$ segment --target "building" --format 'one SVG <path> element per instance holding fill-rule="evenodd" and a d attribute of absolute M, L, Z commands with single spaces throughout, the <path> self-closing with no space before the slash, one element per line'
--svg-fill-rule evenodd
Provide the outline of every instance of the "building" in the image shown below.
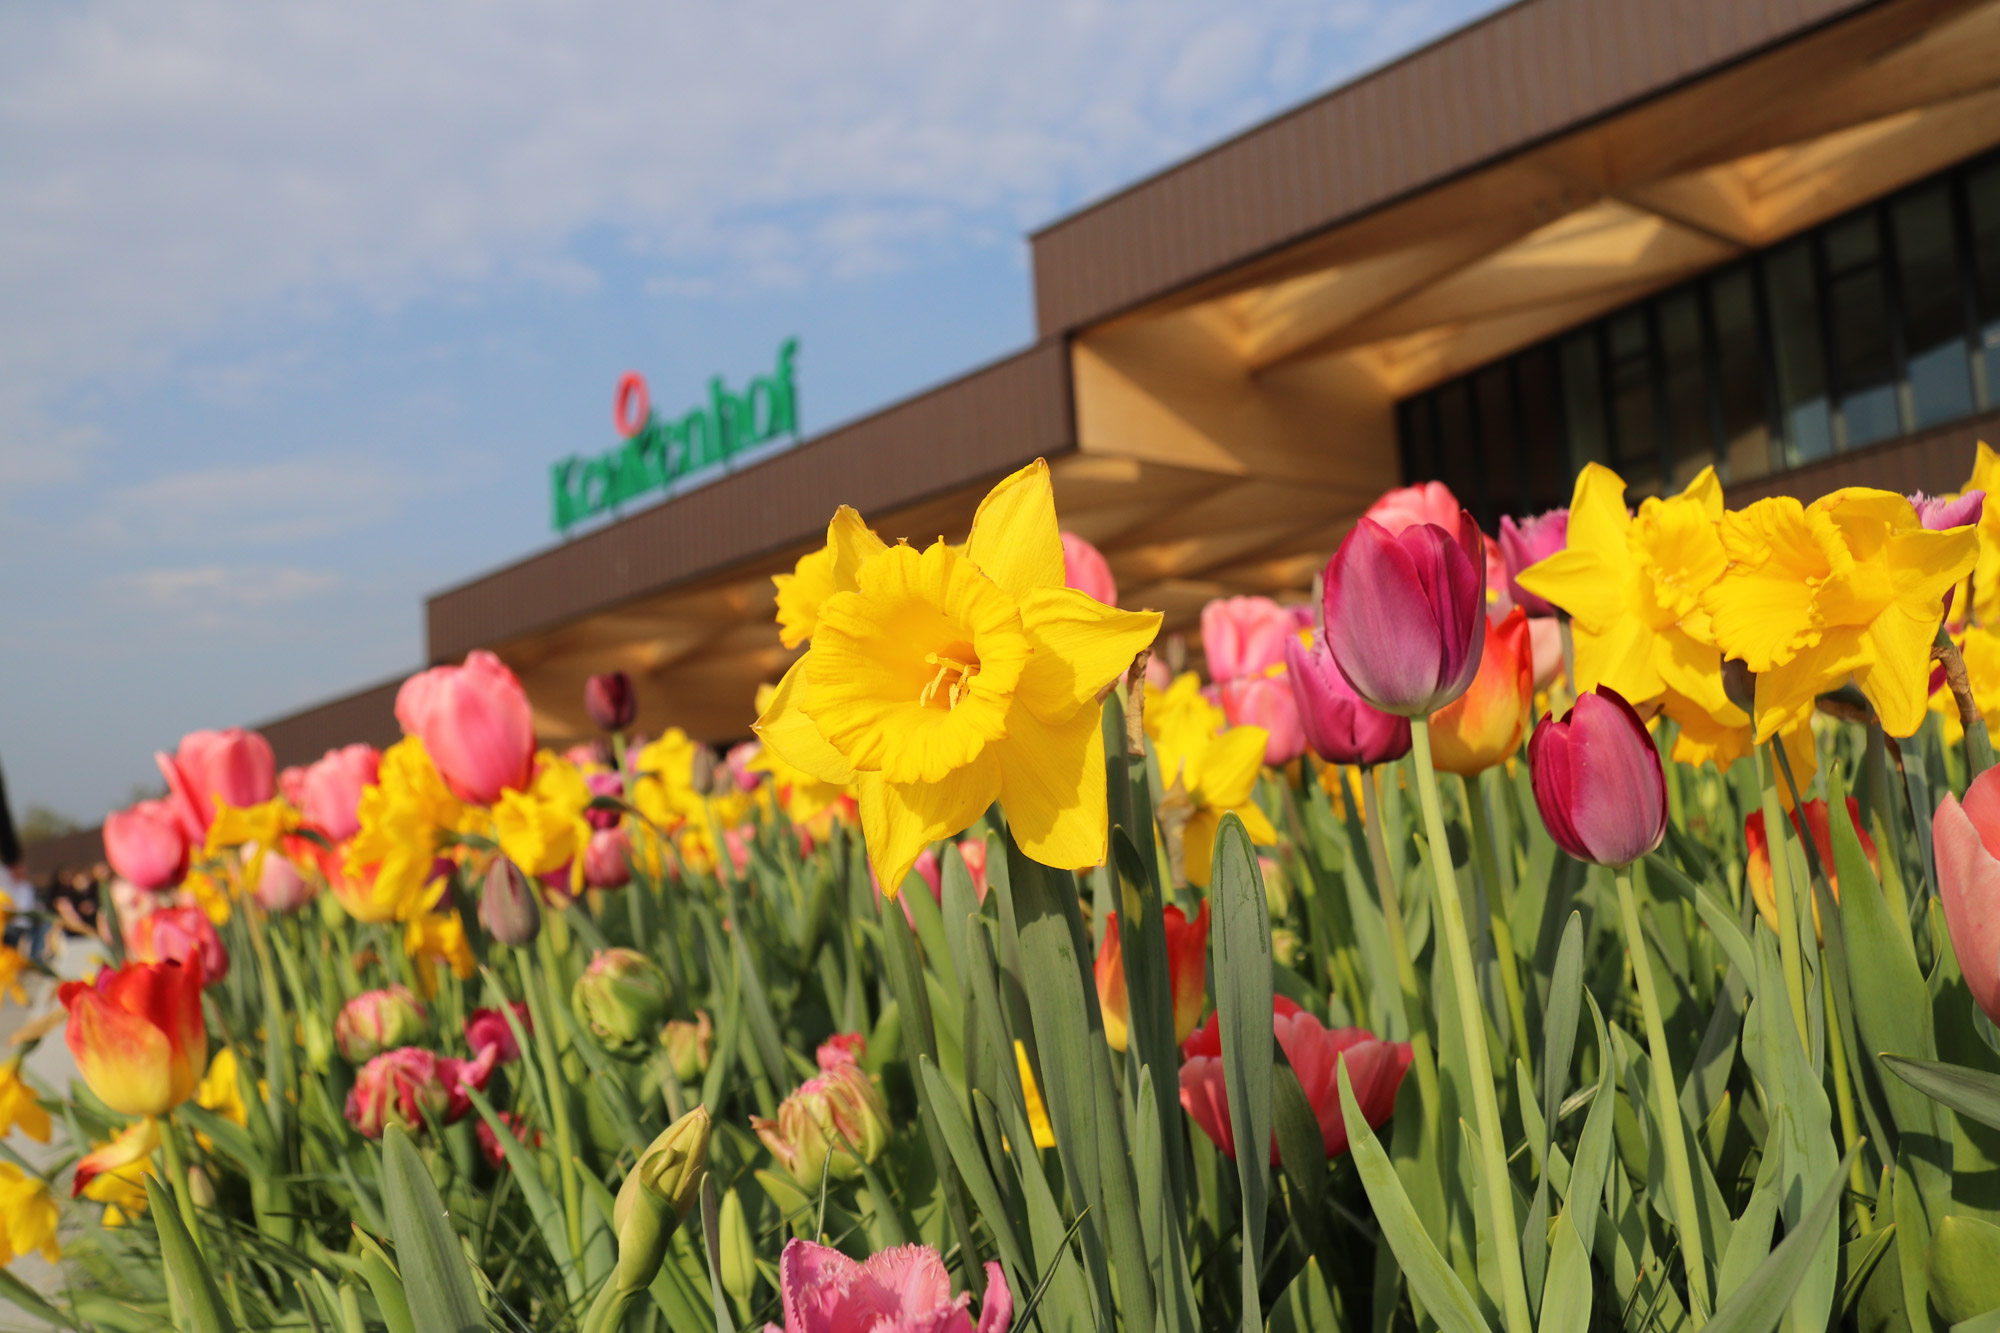
<path fill-rule="evenodd" d="M 1735 503 L 1782 491 L 1811 496 L 1847 483 L 1948 491 L 1964 483 L 1974 440 L 2000 422 L 2000 155 L 2000 0 L 1525 0 L 1050 225 L 1031 238 L 1038 341 L 1014 355 L 698 489 L 434 596 L 426 606 L 429 661 L 491 647 L 520 673 L 550 742 L 585 734 L 580 691 L 588 674 L 623 667 L 639 685 L 642 721 L 721 741 L 745 733 L 757 684 L 782 672 L 769 578 L 821 543 L 834 504 L 853 503 L 887 536 L 961 535 L 991 480 L 1039 456 L 1051 461 L 1064 523 L 1105 550 L 1128 605 L 1154 607 L 1185 629 L 1212 596 L 1252 592 L 1299 596 L 1359 512 L 1387 486 L 1443 478 L 1484 520 L 1561 505 L 1582 462 L 1605 460 L 1643 491 L 1675 488 L 1713 462 Z M 335 742 L 394 739 L 392 682 L 267 726 L 283 763 L 307 760 Z"/>

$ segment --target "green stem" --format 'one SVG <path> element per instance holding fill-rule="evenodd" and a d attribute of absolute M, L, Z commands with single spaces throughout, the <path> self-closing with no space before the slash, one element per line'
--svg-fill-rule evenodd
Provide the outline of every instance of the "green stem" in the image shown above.
<path fill-rule="evenodd" d="M 1532 1053 L 1525 1016 L 1525 1006 L 1501 884 L 1498 857 L 1484 794 L 1477 780 L 1460 778 L 1473 838 L 1474 850 L 1485 891 L 1489 929 L 1493 937 L 1502 991 L 1507 1006 L 1517 1054 L 1524 1060 L 1530 1059 Z"/>
<path fill-rule="evenodd" d="M 1669 1188 L 1685 1263 L 1695 1327 L 1703 1325 L 1712 1309 L 1704 1246 L 1677 1090 L 1650 958 L 1645 942 L 1628 865 L 1613 870 L 1622 918 L 1648 1042 L 1654 1098 L 1657 1103 Z"/>
<path fill-rule="evenodd" d="M 166 1173 L 182 1220 L 198 1251 L 206 1258 L 204 1240 L 187 1179 L 187 1166 L 179 1144 L 177 1127 L 170 1115 L 160 1119 L 159 1126 L 166 1163 Z"/>
<path fill-rule="evenodd" d="M 1422 1001 L 1417 974 L 1409 949 L 1400 900 L 1389 862 L 1379 809 L 1381 773 L 1379 765 L 1361 768 L 1363 822 L 1399 986 L 1404 1030 L 1410 1034 L 1414 1066 L 1428 1124 L 1434 1123 L 1440 1102 L 1437 1069 L 1428 1024 L 1423 1020 Z"/>
<path fill-rule="evenodd" d="M 1779 743 L 1775 738 L 1767 744 L 1760 762 L 1761 804 L 1767 843 L 1767 852 L 1778 919 L 1780 955 L 1787 992 L 1802 1047 L 1808 1044 L 1809 1024 L 1803 980 L 1803 965 L 1798 936 L 1798 919 L 1788 846 L 1789 822 L 1782 812 L 1778 793 L 1775 748 Z"/>
<path fill-rule="evenodd" d="M 535 1029 L 533 1039 L 546 1087 L 557 1145 L 559 1174 L 563 1196 L 566 1229 L 571 1255 L 580 1260 L 583 1250 L 581 1196 L 574 1155 L 574 1141 L 566 1081 L 562 1078 L 558 1061 L 557 1036 L 537 982 L 535 962 L 529 950 L 517 951 L 523 991 Z"/>
<path fill-rule="evenodd" d="M 1531 1333 L 1533 1326 L 1528 1310 L 1525 1282 L 1513 1204 L 1513 1184 L 1506 1171 L 1504 1134 L 1496 1101 L 1490 1059 L 1484 1034 L 1486 1017 L 1479 1000 L 1471 953 L 1432 761 L 1428 718 L 1411 718 L 1413 750 L 1435 888 L 1435 912 L 1453 973 L 1460 1022 L 1464 1035 L 1482 1162 L 1483 1186 L 1498 1265 L 1507 1333 Z"/>

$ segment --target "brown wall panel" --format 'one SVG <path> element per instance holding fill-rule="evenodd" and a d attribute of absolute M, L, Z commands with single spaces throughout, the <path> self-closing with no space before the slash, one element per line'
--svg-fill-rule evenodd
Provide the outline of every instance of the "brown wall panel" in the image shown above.
<path fill-rule="evenodd" d="M 1808 502 L 1842 487 L 1861 486 L 1910 493 L 1948 494 L 1960 490 L 1970 476 L 1978 442 L 2000 440 L 2000 410 L 1838 455 L 1801 468 L 1726 488 L 1728 507 L 1737 509 L 1771 495 L 1791 495 Z"/>
<path fill-rule="evenodd" d="M 402 731 L 394 716 L 394 699 L 404 677 L 399 677 L 255 727 L 271 743 L 278 768 L 309 764 L 321 757 L 327 750 L 360 741 L 383 749 L 401 738 Z"/>

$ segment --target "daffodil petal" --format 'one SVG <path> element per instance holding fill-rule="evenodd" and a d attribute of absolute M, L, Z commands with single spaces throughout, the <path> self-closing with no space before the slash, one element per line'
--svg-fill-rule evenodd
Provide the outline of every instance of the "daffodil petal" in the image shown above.
<path fill-rule="evenodd" d="M 1715 468 L 1711 465 L 1703 468 L 1681 493 L 1681 496 L 1696 501 L 1707 518 L 1712 521 L 1719 519 L 1724 510 L 1724 493 Z"/>
<path fill-rule="evenodd" d="M 1182 832 L 1183 872 L 1191 885 L 1206 888 L 1211 880 L 1214 842 L 1219 826 L 1221 812 L 1213 809 L 1202 809 L 1189 819 Z"/>
<path fill-rule="evenodd" d="M 977 762 L 954 771 L 940 782 L 892 783 L 878 773 L 858 774 L 856 785 L 857 804 L 872 870 L 885 895 L 894 898 L 921 851 L 931 842 L 962 832 L 1000 796 L 1000 769 L 990 762 Z M 1098 805 L 1101 811 L 1103 781 L 1100 766 Z"/>
<path fill-rule="evenodd" d="M 1229 729 L 1213 740 L 1199 755 L 1188 778 L 1190 788 L 1198 791 L 1203 804 L 1222 809 L 1234 808 L 1249 802 L 1268 742 L 1268 733 L 1264 727 L 1242 726 Z"/>
<path fill-rule="evenodd" d="M 1919 615 L 1900 602 L 1887 608 L 1862 635 L 1872 661 L 1855 671 L 1857 683 L 1874 707 L 1886 733 L 1904 739 L 1914 734 L 1925 717 L 1929 692 L 1930 652 L 1942 615 L 1941 601 L 1930 603 L 1934 609 L 1928 616 Z"/>
<path fill-rule="evenodd" d="M 966 555 L 999 586 L 1019 601 L 1035 588 L 1064 586 L 1065 568 L 1051 480 L 1046 462 L 1039 459 L 1004 479 L 991 490 L 977 509 L 965 549 Z"/>
<path fill-rule="evenodd" d="M 1809 513 L 1792 497 L 1772 497 L 1722 516 L 1719 532 L 1732 567 L 1702 595 L 1702 606 L 1710 613 L 1712 633 L 1726 656 L 1744 659 L 1753 672 L 1765 673 L 1812 645 L 1818 638 L 1822 618 L 1815 603 L 1822 585 L 1851 576 L 1853 564 L 1831 519 L 1822 512 Z"/>
<path fill-rule="evenodd" d="M 836 590 L 851 590 L 856 586 L 858 571 L 866 561 L 889 548 L 879 535 L 869 528 L 858 511 L 847 505 L 840 505 L 827 529 L 827 550 L 831 556 L 833 579 Z"/>
<path fill-rule="evenodd" d="M 1818 643 L 1795 654 L 1789 661 L 1756 676 L 1756 738 L 1760 745 L 1784 729 L 1809 721 L 1820 693 L 1839 686 L 1871 660 L 1860 629 L 1838 627 L 1827 631 Z"/>
<path fill-rule="evenodd" d="M 768 748 L 787 764 L 823 782 L 843 787 L 854 780 L 855 771 L 847 761 L 825 738 L 800 706 L 804 685 L 805 658 L 801 658 L 787 670 L 763 714 L 752 728 Z"/>
<path fill-rule="evenodd" d="M 816 626 L 819 606 L 836 590 L 833 579 L 833 554 L 828 548 L 822 548 L 799 558 L 792 572 L 773 575 L 780 639 L 785 647 L 793 648 L 809 640 Z"/>
<path fill-rule="evenodd" d="M 1045 587 L 1032 590 L 1021 604 L 1021 620 L 1035 651 L 1022 672 L 1016 696 L 1043 718 L 1053 722 L 1065 721 L 1081 708 L 1097 702 L 1101 693 L 1129 667 L 1137 653 L 1155 640 L 1162 618 L 1158 613 L 1120 611 L 1069 587 Z"/>
<path fill-rule="evenodd" d="M 1623 575 L 1610 571 L 1597 549 L 1572 546 L 1555 553 L 1521 571 L 1516 579 L 1523 589 L 1566 611 L 1577 625 L 1599 630 L 1613 625 L 1626 613 L 1621 590 Z"/>
<path fill-rule="evenodd" d="M 1254 803 L 1247 801 L 1231 809 L 1241 819 L 1252 842 L 1257 845 L 1272 846 L 1278 842 L 1277 831 L 1261 808 Z"/>
<path fill-rule="evenodd" d="M 1579 691 L 1589 691 L 1601 684 L 1612 688 L 1636 706 L 1657 697 L 1665 687 L 1654 659 L 1654 632 L 1635 616 L 1613 620 L 1605 632 L 1595 633 L 1573 624 L 1576 684 Z"/>
<path fill-rule="evenodd" d="M 1108 834 L 1105 765 L 1101 734 L 1101 708 L 1082 708 L 1064 721 L 1051 723 L 1035 716 L 1030 709 L 1018 707 L 1010 714 L 1008 739 L 1003 743 L 1001 798 L 1012 833 L 1024 853 L 1043 864 L 1063 869 L 1084 869 L 1104 862 Z"/>

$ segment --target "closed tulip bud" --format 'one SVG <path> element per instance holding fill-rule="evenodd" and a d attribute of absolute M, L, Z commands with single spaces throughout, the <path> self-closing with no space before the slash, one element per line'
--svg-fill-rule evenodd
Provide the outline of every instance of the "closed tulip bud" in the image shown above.
<path fill-rule="evenodd" d="M 426 1019 L 422 1006 L 408 989 L 398 984 L 385 988 L 366 992 L 347 1002 L 336 1018 L 333 1031 L 336 1047 L 349 1063 L 359 1065 L 389 1049 L 409 1045 L 425 1033 Z"/>
<path fill-rule="evenodd" d="M 192 1164 L 187 1167 L 186 1178 L 191 1201 L 199 1208 L 211 1209 L 216 1206 L 218 1198 L 213 1181 L 200 1164 Z"/>
<path fill-rule="evenodd" d="M 2000 768 L 1989 768 L 1970 783 L 1962 804 L 1947 791 L 1933 816 L 1933 834 L 1940 893 L 1952 948 L 1974 1000 L 1989 1019 L 2000 1023 L 2000 857 Z"/>
<path fill-rule="evenodd" d="M 1362 700 L 1340 671 L 1320 635 L 1309 649 L 1295 637 L 1286 643 L 1287 679 L 1297 701 L 1300 721 L 1307 745 L 1324 762 L 1368 765 L 1396 761 L 1410 751 L 1412 744 L 1409 718 L 1380 711 Z"/>
<path fill-rule="evenodd" d="M 585 774 L 585 783 L 594 802 L 585 811 L 585 819 L 593 829 L 603 830 L 617 827 L 623 817 L 623 812 L 616 808 L 606 808 L 594 804 L 597 798 L 609 797 L 622 799 L 625 795 L 625 783 L 622 775 L 616 772 L 597 772 Z"/>
<path fill-rule="evenodd" d="M 636 717 L 637 705 L 636 693 L 629 675 L 622 670 L 590 676 L 585 685 L 584 692 L 585 708 L 593 723 L 601 730 L 609 732 L 622 731 L 631 725 Z"/>
<path fill-rule="evenodd" d="M 1163 921 L 1173 1005 L 1176 1042 L 1185 1040 L 1199 1024 L 1206 993 L 1207 941 L 1210 927 L 1208 903 L 1203 901 L 1192 923 L 1178 906 L 1164 907 Z M 1129 1044 L 1130 1000 L 1124 972 L 1120 913 L 1107 913 L 1106 931 L 1095 962 L 1094 973 L 1107 1042 L 1115 1050 L 1123 1052 Z"/>
<path fill-rule="evenodd" d="M 695 792 L 706 794 L 714 791 L 718 766 L 715 754 L 709 746 L 697 744 L 695 748 L 690 768 L 690 785 Z"/>
<path fill-rule="evenodd" d="M 630 881 L 629 838 L 623 828 L 597 829 L 585 846 L 583 871 L 585 883 L 593 889 L 609 889 L 622 887 Z"/>
<path fill-rule="evenodd" d="M 497 1008 L 477 1008 L 466 1021 L 464 1031 L 468 1046 L 477 1053 L 490 1046 L 495 1048 L 498 1064 L 510 1063 L 520 1058 L 520 1049 L 507 1015 Z M 514 1002 L 509 1007 L 524 1033 L 532 1035 L 533 1026 L 526 1003 Z"/>
<path fill-rule="evenodd" d="M 888 1108 L 880 1090 L 858 1064 L 841 1063 L 802 1084 L 780 1104 L 775 1119 L 752 1118 L 752 1127 L 782 1167 L 803 1187 L 817 1190 L 823 1170 L 839 1180 L 858 1177 L 862 1162 L 874 1163 L 886 1146 L 889 1132 Z"/>
<path fill-rule="evenodd" d="M 608 1051 L 631 1058 L 643 1052 L 658 1036 L 672 992 L 664 973 L 640 952 L 622 947 L 599 951 L 581 975 L 572 991 L 572 1007 L 577 1018 Z"/>
<path fill-rule="evenodd" d="M 1530 741 L 1529 754 L 1533 790 L 1545 827 L 1558 846 L 1578 860 L 1619 868 L 1639 859 L 1661 843 L 1668 821 L 1664 777 L 1657 749 L 1635 709 L 1614 691 L 1602 685 L 1582 696 L 1560 720 L 1544 716 Z"/>
<path fill-rule="evenodd" d="M 309 1011 L 302 1016 L 303 1042 L 309 1063 L 314 1070 L 323 1075 L 330 1071 L 334 1045 L 329 1026 L 317 1011 Z"/>
<path fill-rule="evenodd" d="M 1483 654 L 1485 617 L 1484 539 L 1470 514 L 1460 511 L 1455 531 L 1420 522 L 1395 533 L 1364 516 L 1344 540 L 1326 569 L 1323 598 L 1325 637 L 1341 673 L 1361 698 L 1382 711 L 1409 717 L 1427 717 L 1464 693 L 1476 676 Z"/>
<path fill-rule="evenodd" d="M 707 1072 L 712 1057 L 713 1041 L 713 1027 L 709 1013 L 697 1010 L 695 1021 L 674 1020 L 667 1023 L 660 1034 L 660 1040 L 675 1078 L 684 1085 L 690 1084 Z"/>
<path fill-rule="evenodd" d="M 1746 879 L 1759 913 L 1775 935 L 1780 927 L 1765 824 L 1762 810 L 1754 810 L 1746 817 L 1744 833 L 1747 856 Z M 1789 814 L 1795 832 L 1803 839 L 1809 831 L 1820 862 L 1827 872 L 1828 885 L 1836 904 L 1840 901 L 1840 886 L 1833 856 L 1829 810 L 1825 799 L 1814 799 L 1805 804 L 1803 826 L 1797 809 Z M 1861 825 L 1858 799 L 1847 797 L 1848 814 L 1870 867 L 1879 870 L 1879 860 L 1873 840 Z M 1817 896 L 1811 894 L 1816 936 L 1820 936 L 1821 926 Z"/>
<path fill-rule="evenodd" d="M 665 1258 L 670 1238 L 698 1202 L 704 1177 L 712 1121 L 705 1107 L 698 1106 L 668 1127 L 640 1155 L 622 1185 L 612 1210 L 612 1225 L 618 1239 L 618 1256 L 613 1273 L 599 1293 L 583 1323 L 584 1330 L 621 1329 L 626 1311 L 653 1282 Z"/>
<path fill-rule="evenodd" d="M 505 856 L 495 857 L 485 876 L 478 911 L 479 922 L 493 940 L 518 948 L 534 942 L 541 929 L 540 909 L 536 893 L 518 866 Z"/>
<path fill-rule="evenodd" d="M 1744 660 L 1736 658 L 1723 659 L 1721 671 L 1724 692 L 1729 701 L 1746 714 L 1754 714 L 1755 686 L 1755 675 Z"/>
<path fill-rule="evenodd" d="M 255 894 L 259 903 L 266 911 L 278 914 L 295 912 L 313 900 L 317 892 L 314 883 L 302 876 L 296 866 L 285 856 L 273 851 L 265 854 Z M 246 849 L 246 856 L 255 849 L 252 843 Z"/>
<path fill-rule="evenodd" d="M 1471 778 L 1515 755 L 1532 712 L 1533 671 L 1528 617 L 1518 606 L 1497 624 L 1487 619 L 1483 625 L 1484 647 L 1479 669 L 1467 691 L 1437 712 L 1431 721 L 1435 769 Z"/>
<path fill-rule="evenodd" d="M 357 743 L 329 751 L 300 774 L 297 796 L 293 798 L 306 822 L 335 842 L 343 842 L 360 828 L 359 809 L 362 792 L 378 780 L 381 756 L 372 746 Z"/>
<path fill-rule="evenodd" d="M 1274 960 L 1282 967 L 1295 970 L 1303 948 L 1303 943 L 1298 933 L 1288 928 L 1280 927 L 1272 930 L 1272 947 Z"/>
<path fill-rule="evenodd" d="M 108 863 L 123 878 L 140 889 L 163 890 L 178 884 L 187 872 L 190 856 L 189 838 L 171 803 L 151 799 L 105 816 L 102 833 Z"/>

